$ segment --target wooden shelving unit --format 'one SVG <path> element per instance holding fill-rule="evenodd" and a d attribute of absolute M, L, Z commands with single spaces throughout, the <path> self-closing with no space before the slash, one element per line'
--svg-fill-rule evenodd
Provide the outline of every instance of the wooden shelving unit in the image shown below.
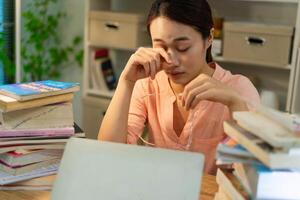
<path fill-rule="evenodd" d="M 291 60 L 289 64 L 281 67 L 260 65 L 227 59 L 221 56 L 214 57 L 214 60 L 221 64 L 222 67 L 230 69 L 234 73 L 241 73 L 252 76 L 258 76 L 262 83 L 262 88 L 273 90 L 279 94 L 282 110 L 293 111 L 292 108 L 296 102 L 293 101 L 295 76 L 300 34 L 300 2 L 296 0 L 213 0 L 208 0 L 215 12 L 226 20 L 235 21 L 247 21 L 251 22 L 277 24 L 291 26 L 295 28 L 291 53 Z M 146 15 L 151 4 L 152 0 L 86 0 L 85 23 L 85 56 L 83 96 L 86 100 L 90 97 L 106 100 L 105 104 L 101 105 L 101 101 L 98 102 L 94 109 L 88 108 L 88 110 L 97 113 L 104 113 L 108 106 L 107 101 L 112 98 L 114 91 L 108 91 L 91 88 L 90 79 L 90 56 L 93 50 L 100 48 L 109 48 L 112 61 L 117 75 L 120 74 L 128 59 L 135 49 L 133 48 L 120 48 L 105 46 L 99 43 L 93 43 L 88 39 L 89 31 L 89 11 L 108 11 L 134 13 L 142 13 Z M 100 116 L 94 120 L 93 124 L 100 125 L 100 118 L 104 116 Z M 86 105 L 83 106 L 84 110 Z"/>

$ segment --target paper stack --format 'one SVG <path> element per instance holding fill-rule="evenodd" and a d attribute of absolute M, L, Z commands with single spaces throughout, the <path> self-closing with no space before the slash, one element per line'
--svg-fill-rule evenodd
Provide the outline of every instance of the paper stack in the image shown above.
<path fill-rule="evenodd" d="M 23 189 L 24 190 L 33 190 L 50 189 L 52 185 L 54 177 L 58 169 L 65 145 L 70 137 L 84 137 L 84 134 L 80 128 L 74 124 L 72 101 L 74 94 L 79 88 L 79 84 L 53 81 L 40 81 L 28 83 L 4 85 L 0 86 L 0 189 L 11 190 Z"/>
<path fill-rule="evenodd" d="M 230 199 L 300 199 L 300 192 L 299 188 L 300 182 L 300 132 L 299 126 L 300 118 L 265 107 L 259 107 L 257 111 L 243 112 L 236 112 L 232 115 L 236 122 L 224 122 L 224 129 L 226 134 L 239 144 L 232 147 L 221 144 L 218 146 L 217 155 L 217 164 L 222 166 L 227 165 L 231 165 L 233 169 L 219 169 L 217 173 L 217 180 L 220 189 L 214 199 L 225 199 L 224 196 Z"/>

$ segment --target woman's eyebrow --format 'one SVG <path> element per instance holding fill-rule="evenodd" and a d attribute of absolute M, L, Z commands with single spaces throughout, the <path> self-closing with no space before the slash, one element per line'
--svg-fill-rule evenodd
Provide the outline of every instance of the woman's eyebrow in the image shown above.
<path fill-rule="evenodd" d="M 183 36 L 181 37 L 176 38 L 172 41 L 178 42 L 176 41 L 184 41 L 189 40 L 191 39 L 185 36 Z M 153 41 L 156 42 L 164 42 L 164 40 L 158 38 L 154 38 Z"/>
<path fill-rule="evenodd" d="M 183 36 L 181 37 L 175 38 L 174 41 L 184 41 L 189 40 L 191 39 L 185 36 Z"/>

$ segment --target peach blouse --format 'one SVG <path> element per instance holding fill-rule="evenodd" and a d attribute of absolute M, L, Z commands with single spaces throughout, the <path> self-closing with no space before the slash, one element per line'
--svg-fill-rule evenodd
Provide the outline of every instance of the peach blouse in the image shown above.
<path fill-rule="evenodd" d="M 186 123 L 179 137 L 173 129 L 173 123 L 177 123 L 173 119 L 173 105 L 177 99 L 174 94 L 169 83 L 168 78 L 164 71 L 160 71 L 156 76 L 154 80 L 147 78 L 137 81 L 134 88 L 131 100 L 128 121 L 128 132 L 127 143 L 132 144 L 137 144 L 139 137 L 143 132 L 146 123 L 149 130 L 149 142 L 155 144 L 156 147 L 190 151 L 203 153 L 205 156 L 205 163 L 204 172 L 214 174 L 216 169 L 215 162 L 215 154 L 218 143 L 225 140 L 226 136 L 223 130 L 223 121 L 230 119 L 230 113 L 228 107 L 220 103 L 205 100 L 200 102 L 194 109 L 190 110 Z M 212 77 L 217 80 L 234 88 L 249 102 L 253 105 L 259 104 L 259 94 L 249 79 L 241 75 L 232 75 L 229 71 L 225 70 L 215 63 L 213 63 L 215 70 Z"/>

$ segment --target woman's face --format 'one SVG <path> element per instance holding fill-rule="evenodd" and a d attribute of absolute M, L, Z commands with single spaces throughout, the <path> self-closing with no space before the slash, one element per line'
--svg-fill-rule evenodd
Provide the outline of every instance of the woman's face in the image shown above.
<path fill-rule="evenodd" d="M 173 21 L 165 17 L 156 17 L 152 22 L 150 26 L 150 31 L 152 40 L 153 48 L 162 48 L 166 50 L 172 58 L 173 62 L 169 64 L 164 61 L 162 67 L 172 82 L 178 84 L 185 85 L 188 83 L 201 73 L 207 65 L 206 60 L 206 51 L 209 46 L 208 40 L 204 40 L 199 32 L 198 32 L 190 26 Z"/>

